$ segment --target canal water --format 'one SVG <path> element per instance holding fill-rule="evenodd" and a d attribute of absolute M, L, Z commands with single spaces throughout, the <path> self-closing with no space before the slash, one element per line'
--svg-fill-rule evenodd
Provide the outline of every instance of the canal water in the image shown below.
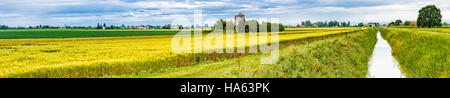
<path fill-rule="evenodd" d="M 382 38 L 380 32 L 377 32 L 377 42 L 375 46 L 375 48 L 369 63 L 369 72 L 367 76 L 369 78 L 405 78 L 405 77 L 400 70 L 397 60 L 392 56 L 392 53 L 391 48 L 387 41 Z"/>

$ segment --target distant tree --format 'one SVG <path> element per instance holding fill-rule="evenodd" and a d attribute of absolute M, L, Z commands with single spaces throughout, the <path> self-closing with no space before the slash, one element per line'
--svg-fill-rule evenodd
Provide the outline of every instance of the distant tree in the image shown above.
<path fill-rule="evenodd" d="M 396 26 L 399 26 L 402 22 L 403 24 L 402 20 L 398 19 L 394 22 Z"/>
<path fill-rule="evenodd" d="M 266 25 L 267 27 L 267 32 L 271 32 L 272 30 L 272 25 L 278 25 L 278 31 L 284 31 L 285 29 L 285 28 L 282 24 L 276 23 L 266 22 L 262 22 L 264 23 L 260 23 Z M 257 26 L 259 27 L 262 25 Z"/>
<path fill-rule="evenodd" d="M 48 25 L 44 25 L 43 28 L 47 29 L 51 26 Z"/>
<path fill-rule="evenodd" d="M 427 28 L 436 27 L 441 27 L 441 19 L 442 17 L 440 9 L 439 9 L 434 5 L 428 5 L 419 10 L 418 20 L 417 18 L 417 23 L 418 27 L 429 27 Z"/>
<path fill-rule="evenodd" d="M 319 21 L 312 23 L 311 21 L 307 20 L 308 21 L 303 21 L 302 20 L 301 25 L 303 25 L 307 27 L 332 27 L 338 26 L 345 27 L 350 27 L 351 25 L 350 21 L 347 22 L 345 21 L 340 22 L 335 20 L 331 21 Z M 300 26 L 299 24 L 298 26 Z"/>
<path fill-rule="evenodd" d="M 284 26 L 281 24 L 279 24 L 279 31 L 285 31 L 285 26 Z"/>
<path fill-rule="evenodd" d="M 215 26 L 218 25 L 222 25 L 223 28 L 221 29 L 224 30 L 226 29 L 226 23 L 223 19 L 219 19 L 214 26 L 215 27 L 213 29 L 217 28 Z"/>
<path fill-rule="evenodd" d="M 245 22 L 249 25 L 247 25 L 245 27 L 245 32 L 250 32 L 250 25 L 255 26 L 256 24 L 256 31 L 259 31 L 259 25 L 258 21 L 254 20 L 249 20 Z"/>
<path fill-rule="evenodd" d="M 350 22 L 346 22 L 344 21 L 340 23 L 342 24 L 341 25 L 344 27 L 350 27 Z"/>
<path fill-rule="evenodd" d="M 446 22 L 443 22 L 442 25 L 445 26 L 450 25 Z"/>
<path fill-rule="evenodd" d="M 0 29 L 8 29 L 8 26 L 6 25 L 0 25 Z"/>
<path fill-rule="evenodd" d="M 87 26 L 89 27 L 85 27 L 88 29 L 95 29 L 91 26 Z"/>
<path fill-rule="evenodd" d="M 305 21 L 305 26 L 309 26 L 309 27 L 313 26 L 313 25 L 310 20 L 306 20 L 308 21 Z"/>
<path fill-rule="evenodd" d="M 367 24 L 374 24 L 376 28 L 377 27 L 380 25 L 380 24 L 376 22 L 370 22 Z"/>
<path fill-rule="evenodd" d="M 271 27 L 272 23 L 268 22 L 262 22 L 260 26 L 261 27 L 260 30 L 261 28 L 264 29 L 264 25 L 268 26 L 267 27 L 266 30 L 267 28 L 267 32 L 271 32 Z"/>
<path fill-rule="evenodd" d="M 336 25 L 335 24 L 333 21 L 329 21 L 327 25 L 327 27 L 331 27 Z"/>
<path fill-rule="evenodd" d="M 405 26 L 409 26 L 411 24 L 410 21 L 405 21 L 404 24 Z"/>
<path fill-rule="evenodd" d="M 147 25 L 147 27 L 154 28 L 156 27 L 152 25 Z M 183 26 L 183 28 L 184 28 L 184 27 Z"/>
<path fill-rule="evenodd" d="M 335 26 L 340 26 L 339 22 L 337 21 L 332 21 L 333 26 L 332 24 L 333 28 Z"/>
<path fill-rule="evenodd" d="M 171 29 L 171 25 L 169 24 L 167 25 L 165 25 L 161 28 L 164 29 Z M 133 25 L 133 27 L 134 27 L 134 26 Z"/>
<path fill-rule="evenodd" d="M 98 23 L 97 25 L 97 29 L 102 29 L 101 25 Z"/>
<path fill-rule="evenodd" d="M 324 22 L 318 21 L 320 22 L 315 22 L 314 25 L 318 27 L 324 27 Z"/>
<path fill-rule="evenodd" d="M 364 25 L 361 21 L 359 24 L 358 22 L 358 27 L 363 27 Z"/>
<path fill-rule="evenodd" d="M 339 26 L 339 22 L 335 21 L 329 21 L 328 26 L 329 27 Z"/>

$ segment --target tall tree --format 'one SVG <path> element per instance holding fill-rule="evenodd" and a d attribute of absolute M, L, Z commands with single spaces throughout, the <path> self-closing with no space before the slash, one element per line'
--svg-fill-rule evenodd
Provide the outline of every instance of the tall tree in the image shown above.
<path fill-rule="evenodd" d="M 419 13 L 417 21 L 417 26 L 420 27 L 429 27 L 427 28 L 436 27 L 441 27 L 441 19 L 442 17 L 440 9 L 439 9 L 434 5 L 428 5 L 419 10 Z"/>
<path fill-rule="evenodd" d="M 339 26 L 339 22 L 338 22 L 334 20 L 335 21 L 330 21 L 328 24 L 329 27 Z"/>
<path fill-rule="evenodd" d="M 255 32 L 256 31 L 252 31 L 254 30 L 253 28 L 256 27 L 257 28 L 255 28 L 257 33 L 259 30 L 259 25 L 258 21 L 254 20 L 250 20 L 246 21 L 246 24 L 249 24 L 245 26 L 245 32 Z M 253 27 L 251 31 L 250 30 L 250 26 L 252 26 Z"/>
<path fill-rule="evenodd" d="M 358 27 L 360 27 L 364 26 L 364 25 L 361 21 L 359 24 L 358 22 Z"/>
<path fill-rule="evenodd" d="M 399 26 L 402 22 L 403 24 L 402 20 L 398 19 L 394 22 L 396 26 Z"/>
<path fill-rule="evenodd" d="M 404 24 L 404 26 L 409 26 L 411 24 L 410 21 L 405 21 Z"/>
<path fill-rule="evenodd" d="M 97 29 L 101 29 L 102 28 L 98 22 L 97 27 Z"/>
<path fill-rule="evenodd" d="M 306 20 L 308 21 L 305 21 L 305 26 L 309 26 L 309 27 L 313 26 L 312 22 L 310 20 Z"/>
<path fill-rule="evenodd" d="M 341 22 L 341 26 L 346 27 L 346 22 Z"/>
<path fill-rule="evenodd" d="M 0 29 L 8 29 L 8 26 L 6 25 L 2 25 L 1 24 Z"/>

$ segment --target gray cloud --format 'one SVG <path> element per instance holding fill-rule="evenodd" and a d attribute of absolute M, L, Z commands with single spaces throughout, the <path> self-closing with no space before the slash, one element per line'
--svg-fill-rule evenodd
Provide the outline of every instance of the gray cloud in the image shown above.
<path fill-rule="evenodd" d="M 297 24 L 304 20 L 311 20 L 315 21 L 324 20 L 352 21 L 352 23 L 361 22 L 388 22 L 396 19 L 413 20 L 417 17 L 417 10 L 428 4 L 436 4 L 442 11 L 444 21 L 450 21 L 450 2 L 447 0 L 395 0 L 397 1 L 389 0 L 261 0 L 257 1 L 251 0 L 9 0 L 3 1 L 0 5 L 0 24 L 6 24 L 12 26 L 24 26 L 44 24 L 55 25 L 96 25 L 97 22 L 105 22 L 116 25 L 125 24 L 135 25 L 144 24 L 168 24 L 177 18 L 186 18 L 193 19 L 192 16 L 194 9 L 202 9 L 204 14 L 204 19 L 212 18 L 215 19 L 222 19 L 231 18 L 237 13 L 242 12 L 246 14 L 248 18 L 280 18 L 280 21 L 285 24 Z"/>

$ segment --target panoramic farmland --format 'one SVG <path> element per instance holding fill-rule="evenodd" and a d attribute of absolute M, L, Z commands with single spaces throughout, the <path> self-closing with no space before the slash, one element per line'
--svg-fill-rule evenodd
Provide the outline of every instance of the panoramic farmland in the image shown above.
<path fill-rule="evenodd" d="M 40 31 L 30 30 L 14 30 L 1 32 L 10 34 L 6 36 L 19 36 L 25 33 L 33 33 L 38 35 L 47 36 L 44 38 L 14 38 L 1 40 L 2 57 L 2 61 L 7 63 L 1 63 L 2 68 L 1 77 L 32 77 L 36 78 L 61 77 L 71 78 L 82 77 L 98 77 L 114 75 L 129 74 L 143 72 L 155 72 L 172 68 L 178 68 L 212 61 L 222 61 L 228 59 L 249 55 L 249 53 L 219 54 L 209 54 L 205 53 L 197 54 L 180 54 L 172 53 L 170 47 L 171 39 L 174 35 L 168 35 L 160 34 L 160 32 L 165 32 L 170 33 L 170 31 L 163 30 L 141 31 L 126 30 L 120 31 L 98 30 L 91 32 L 85 30 L 75 31 L 77 30 L 44 30 Z M 288 28 L 284 31 L 279 33 L 281 45 L 281 47 L 287 47 L 293 45 L 326 39 L 333 36 L 340 36 L 351 33 L 360 33 L 360 28 L 353 28 Z M 93 33 L 104 37 L 96 38 L 83 38 Z M 64 34 L 60 36 L 49 36 L 48 31 L 52 31 L 56 33 Z M 98 32 L 113 32 L 108 34 L 100 33 L 99 35 Z M 375 34 L 372 28 L 370 32 L 365 32 Z M 110 37 L 112 36 L 128 36 L 126 37 Z M 369 28 L 363 28 L 364 31 Z M 63 33 L 73 33 L 71 34 L 65 34 Z M 136 32 L 130 34 L 129 32 Z"/>
<path fill-rule="evenodd" d="M 71 95 L 96 94 L 117 96 L 123 95 L 129 97 L 142 95 L 151 97 L 158 96 L 206 96 L 210 97 L 221 96 L 291 96 L 302 97 L 310 95 L 331 95 L 335 93 L 350 95 L 359 94 L 369 94 L 383 92 L 397 93 L 398 91 L 423 93 L 440 91 L 445 93 L 450 75 L 450 0 L 3 0 L 0 4 L 0 81 L 5 94 L 19 93 L 33 95 L 52 94 Z"/>
<path fill-rule="evenodd" d="M 234 48 L 246 47 L 247 53 L 200 53 L 188 54 L 173 53 L 170 44 L 174 35 L 182 30 L 65 30 L 52 29 L 42 30 L 8 30 L 0 32 L 9 39 L 1 39 L 0 47 L 2 60 L 0 77 L 19 78 L 96 78 L 347 78 L 361 78 L 368 77 L 369 71 L 369 62 L 377 40 L 377 29 L 373 27 L 342 27 L 340 28 L 288 28 L 278 33 L 280 42 L 280 54 L 279 61 L 274 64 L 260 64 L 259 59 L 269 54 L 265 53 L 248 53 L 249 47 L 255 45 L 249 44 L 247 36 L 245 46 L 238 46 Z M 382 36 L 392 47 L 392 54 L 398 62 L 402 73 L 407 77 L 448 77 L 449 57 L 449 28 L 434 28 L 396 27 L 379 27 Z M 211 30 L 198 30 L 203 32 L 205 36 L 211 34 Z M 40 37 L 28 37 L 26 33 L 31 33 Z M 252 35 L 249 31 L 246 36 Z M 193 28 L 189 31 L 196 32 Z"/>
<path fill-rule="evenodd" d="M 0 78 L 450 78 L 450 45 L 449 6 L 443 3 L 429 2 L 404 3 L 395 3 L 386 5 L 357 1 L 349 2 L 335 2 L 331 3 L 321 2 L 311 4 L 320 7 L 304 8 L 299 6 L 309 4 L 304 2 L 294 6 L 299 1 L 283 2 L 279 1 L 273 2 L 265 0 L 263 6 L 252 5 L 238 6 L 248 2 L 221 1 L 217 2 L 201 1 L 169 2 L 139 1 L 127 1 L 119 0 L 107 2 L 100 0 L 92 4 L 76 3 L 72 6 L 78 7 L 61 10 L 58 5 L 50 6 L 51 2 L 42 2 L 32 1 L 19 3 L 28 4 L 32 7 L 41 6 L 36 8 L 12 11 L 8 14 L 0 13 Z M 13 5 L 19 2 L 11 1 L 8 5 Z M 103 7 L 88 9 L 83 8 L 97 7 L 93 4 Z M 162 7 L 157 5 L 173 5 L 173 6 Z M 352 6 L 353 2 L 362 4 Z M 34 10 L 25 14 L 21 12 Z M 46 9 L 35 10 L 42 7 Z"/>

